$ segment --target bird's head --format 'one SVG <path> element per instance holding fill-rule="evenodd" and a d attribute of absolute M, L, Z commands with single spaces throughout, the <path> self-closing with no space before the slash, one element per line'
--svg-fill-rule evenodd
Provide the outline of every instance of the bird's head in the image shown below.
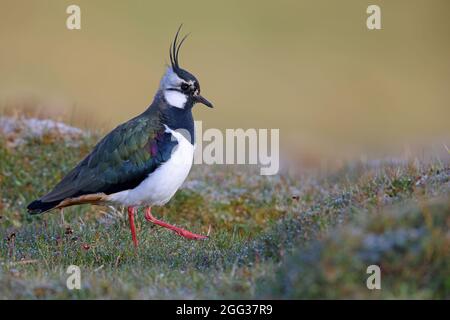
<path fill-rule="evenodd" d="M 181 26 L 180 26 L 170 47 L 170 56 L 171 66 L 168 67 L 166 72 L 161 81 L 160 88 L 162 91 L 165 99 L 170 106 L 182 109 L 192 108 L 195 103 L 201 103 L 211 108 L 213 107 L 212 103 L 210 102 L 200 94 L 200 86 L 199 82 L 195 76 L 189 72 L 183 69 L 179 65 L 179 61 L 178 57 L 180 48 L 187 36 L 183 37 L 178 44 L 178 37 Z"/>

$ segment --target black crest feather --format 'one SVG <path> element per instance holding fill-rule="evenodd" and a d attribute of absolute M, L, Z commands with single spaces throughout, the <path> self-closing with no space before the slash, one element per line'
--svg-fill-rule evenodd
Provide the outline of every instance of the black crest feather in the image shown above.
<path fill-rule="evenodd" d="M 179 43 L 178 44 L 178 39 L 179 33 L 182 27 L 182 23 L 178 29 L 175 36 L 174 40 L 170 47 L 170 50 L 169 50 L 172 69 L 176 72 L 180 69 L 179 64 L 179 58 L 178 60 L 179 51 L 182 45 L 186 38 L 187 38 L 188 34 L 183 37 Z"/>

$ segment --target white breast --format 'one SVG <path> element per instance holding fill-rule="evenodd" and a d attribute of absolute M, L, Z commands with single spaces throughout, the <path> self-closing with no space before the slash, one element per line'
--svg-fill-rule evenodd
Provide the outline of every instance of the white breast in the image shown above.
<path fill-rule="evenodd" d="M 175 147 L 170 159 L 153 172 L 135 188 L 123 191 L 109 195 L 108 199 L 113 202 L 126 206 L 158 206 L 163 205 L 169 201 L 185 180 L 192 166 L 194 150 L 194 146 L 181 134 L 172 130 L 166 126 L 166 132 L 170 132 L 178 141 L 178 145 Z"/>

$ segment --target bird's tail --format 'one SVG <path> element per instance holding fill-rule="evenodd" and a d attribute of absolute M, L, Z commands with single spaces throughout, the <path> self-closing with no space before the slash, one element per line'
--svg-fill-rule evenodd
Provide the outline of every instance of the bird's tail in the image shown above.
<path fill-rule="evenodd" d="M 33 215 L 43 213 L 55 208 L 58 209 L 70 206 L 82 204 L 102 204 L 108 201 L 107 195 L 103 193 L 98 193 L 96 194 L 88 194 L 75 197 L 66 198 L 61 200 L 56 200 L 42 201 L 42 199 L 46 199 L 47 195 L 40 199 L 34 201 L 30 203 L 27 207 L 29 213 Z"/>
<path fill-rule="evenodd" d="M 44 202 L 38 199 L 30 203 L 27 207 L 28 212 L 33 215 L 34 214 L 40 214 L 48 211 L 52 209 L 58 205 L 61 201 Z"/>

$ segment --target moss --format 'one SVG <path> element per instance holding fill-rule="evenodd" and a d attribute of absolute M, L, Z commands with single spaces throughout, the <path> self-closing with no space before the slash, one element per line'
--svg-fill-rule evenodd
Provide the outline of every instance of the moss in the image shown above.
<path fill-rule="evenodd" d="M 168 231 L 147 223 L 141 211 L 136 218 L 140 247 L 134 251 L 124 211 L 86 205 L 69 208 L 64 211 L 64 225 L 58 212 L 31 217 L 25 211 L 26 204 L 47 191 L 89 151 L 97 140 L 97 136 L 85 137 L 75 144 L 57 136 L 45 136 L 11 148 L 0 137 L 0 298 L 167 298 L 338 297 L 448 297 L 449 278 L 444 274 L 448 267 L 448 232 L 443 229 L 448 223 L 447 210 L 441 211 L 446 201 L 428 204 L 431 196 L 448 197 L 450 168 L 440 162 L 416 166 L 387 164 L 375 167 L 350 163 L 343 169 L 324 176 L 312 174 L 300 177 L 282 175 L 271 177 L 260 176 L 251 168 L 195 166 L 184 188 L 163 208 L 153 208 L 156 216 L 198 232 L 206 233 L 210 224 L 213 231 L 208 241 L 196 242 L 187 241 Z M 382 293 L 367 292 L 364 285 L 365 273 L 359 272 L 369 263 L 380 263 L 389 272 L 384 279 Z M 81 267 L 82 274 L 82 291 L 71 291 L 66 288 L 66 268 L 73 263 Z"/>
<path fill-rule="evenodd" d="M 372 212 L 364 217 L 363 221 L 347 225 L 334 232 L 321 241 L 316 241 L 303 250 L 297 250 L 283 261 L 274 278 L 263 280 L 258 288 L 258 298 L 267 298 L 406 298 L 446 299 L 450 297 L 449 275 L 450 261 L 449 249 L 450 241 L 448 237 L 450 224 L 450 203 L 447 197 L 420 204 L 413 202 L 394 206 L 378 213 Z M 368 276 L 366 272 L 368 266 L 376 264 L 381 267 L 381 290 L 368 290 L 365 282 Z M 426 222 L 428 213 L 432 218 L 431 223 Z"/>

